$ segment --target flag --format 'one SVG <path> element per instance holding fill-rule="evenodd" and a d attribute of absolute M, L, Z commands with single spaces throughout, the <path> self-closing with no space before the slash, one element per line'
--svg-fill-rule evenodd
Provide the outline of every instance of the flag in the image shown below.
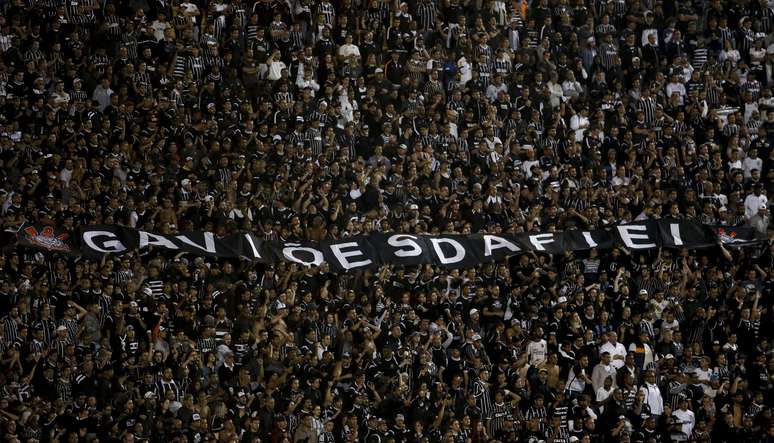
<path fill-rule="evenodd" d="M 50 252 L 71 253 L 73 250 L 71 239 L 71 235 L 66 231 L 50 226 L 39 224 L 25 224 L 19 230 L 17 234 L 18 244 L 45 250 Z"/>
<path fill-rule="evenodd" d="M 720 241 L 724 246 L 735 247 L 739 247 L 753 245 L 760 242 L 760 240 L 756 239 L 754 233 L 754 228 L 747 226 L 732 227 L 726 226 L 716 226 L 712 228 Z"/>

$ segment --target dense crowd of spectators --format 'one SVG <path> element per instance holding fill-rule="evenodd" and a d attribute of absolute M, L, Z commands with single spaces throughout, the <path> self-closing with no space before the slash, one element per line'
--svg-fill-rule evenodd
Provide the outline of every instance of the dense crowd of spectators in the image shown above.
<path fill-rule="evenodd" d="M 163 233 L 206 230 L 221 234 L 247 230 L 267 239 L 324 240 L 377 232 L 434 233 L 515 232 L 597 228 L 626 221 L 666 217 L 754 229 L 761 247 L 633 252 L 619 249 L 553 256 L 528 254 L 471 269 L 397 268 L 342 274 L 284 263 L 268 268 L 248 262 L 166 254 L 152 250 L 93 261 L 7 246 L 0 258 L 0 433 L 3 441 L 298 442 L 559 442 L 774 441 L 771 327 L 773 257 L 767 195 L 774 193 L 774 4 L 766 0 L 521 0 L 336 0 L 8 0 L 0 2 L 0 224 L 11 232 L 26 222 L 72 228 L 87 224 L 117 224 Z"/>

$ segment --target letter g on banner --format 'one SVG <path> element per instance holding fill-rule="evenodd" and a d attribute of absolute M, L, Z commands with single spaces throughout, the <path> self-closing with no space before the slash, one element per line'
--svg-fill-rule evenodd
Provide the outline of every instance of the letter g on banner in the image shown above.
<path fill-rule="evenodd" d="M 95 252 L 100 253 L 119 253 L 125 251 L 127 248 L 117 237 L 114 232 L 104 231 L 84 231 L 82 235 L 83 241 L 86 246 Z"/>

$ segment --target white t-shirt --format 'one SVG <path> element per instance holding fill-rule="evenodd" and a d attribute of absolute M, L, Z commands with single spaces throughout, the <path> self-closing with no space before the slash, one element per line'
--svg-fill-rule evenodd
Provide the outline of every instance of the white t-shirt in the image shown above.
<path fill-rule="evenodd" d="M 529 357 L 529 361 L 530 365 L 538 365 L 546 361 L 547 357 L 547 342 L 544 340 L 537 341 L 539 342 L 531 341 L 527 346 L 527 353 Z"/>
<path fill-rule="evenodd" d="M 188 2 L 184 2 L 180 4 L 180 8 L 183 9 L 184 12 L 189 13 L 194 13 L 198 11 L 198 7 L 196 4 Z M 193 16 L 189 18 L 191 18 L 194 24 L 197 23 L 197 17 Z"/>
<path fill-rule="evenodd" d="M 678 441 L 687 441 L 691 434 L 695 424 L 695 417 L 693 412 L 689 410 L 684 410 L 678 409 L 673 412 L 673 415 L 678 419 L 681 424 L 681 431 L 682 435 L 677 438 Z"/>
<path fill-rule="evenodd" d="M 622 343 L 618 342 L 614 345 L 609 342 L 607 342 L 600 347 L 600 355 L 605 352 L 609 353 L 612 359 L 610 364 L 617 369 L 619 369 L 625 365 L 625 358 L 627 353 L 626 349 Z M 621 359 L 615 359 L 616 355 L 622 357 Z"/>
<path fill-rule="evenodd" d="M 745 217 L 748 219 L 752 218 L 753 216 L 757 214 L 761 204 L 767 204 L 769 199 L 764 195 L 757 196 L 753 194 L 751 194 L 746 197 L 744 202 L 745 210 Z"/>

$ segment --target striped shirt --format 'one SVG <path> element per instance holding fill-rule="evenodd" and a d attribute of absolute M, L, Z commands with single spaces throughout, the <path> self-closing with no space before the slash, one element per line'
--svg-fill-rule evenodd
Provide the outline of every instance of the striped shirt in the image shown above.
<path fill-rule="evenodd" d="M 66 380 L 59 378 L 56 383 L 56 389 L 58 396 L 65 404 L 69 404 L 72 400 L 72 386 L 70 380 Z"/>
<path fill-rule="evenodd" d="M 89 9 L 85 10 L 79 8 L 88 7 L 92 7 L 96 6 L 96 0 L 70 0 L 64 3 L 67 5 L 66 12 L 71 23 L 76 24 L 90 24 L 95 22 L 95 16 L 93 10 Z"/>
<path fill-rule="evenodd" d="M 501 403 L 493 403 L 490 417 L 488 423 L 487 430 L 490 435 L 495 435 L 495 433 L 504 427 L 504 421 L 512 419 L 511 407 L 502 401 Z"/>
<path fill-rule="evenodd" d="M 199 353 L 205 353 L 213 350 L 216 346 L 216 341 L 214 337 L 208 338 L 200 338 L 197 343 L 197 346 L 199 350 Z"/>
<path fill-rule="evenodd" d="M 642 111 L 645 115 L 645 121 L 649 124 L 655 121 L 656 110 L 657 108 L 657 104 L 655 99 L 651 97 L 641 97 L 638 102 L 638 111 Z"/>
<path fill-rule="evenodd" d="M 282 32 L 288 29 L 287 24 L 281 21 L 272 21 L 269 26 L 269 35 L 272 41 L 277 41 L 281 36 Z"/>
<path fill-rule="evenodd" d="M 569 408 L 570 407 L 563 403 L 553 409 L 553 416 L 560 417 L 561 427 L 566 428 L 568 427 L 568 422 Z"/>
<path fill-rule="evenodd" d="M 614 65 L 615 58 L 618 54 L 618 48 L 613 44 L 603 43 L 600 47 L 599 53 L 601 66 L 607 70 L 611 69 Z"/>
<path fill-rule="evenodd" d="M 336 12 L 334 7 L 329 1 L 325 0 L 319 4 L 316 11 L 317 15 L 322 14 L 324 17 L 324 23 L 333 27 L 334 23 L 335 17 Z"/>
<path fill-rule="evenodd" d="M 182 398 L 183 392 L 178 385 L 175 380 L 169 381 L 169 382 L 162 379 L 157 382 L 157 387 L 156 389 L 157 393 L 160 398 L 166 398 L 166 393 L 170 391 L 174 393 L 175 399 L 178 400 Z"/>
<path fill-rule="evenodd" d="M 18 334 L 19 322 L 7 315 L 3 320 L 3 325 L 6 339 L 10 342 L 14 342 L 18 339 Z"/>
<path fill-rule="evenodd" d="M 66 338 L 64 339 L 58 338 L 53 342 L 53 349 L 56 353 L 59 358 L 64 358 L 66 352 L 66 348 L 72 343 Z"/>
<path fill-rule="evenodd" d="M 547 422 L 548 414 L 546 408 L 544 407 L 537 408 L 537 407 L 532 406 L 526 410 L 525 419 L 529 420 L 533 418 L 538 418 L 540 423 L 540 428 L 541 432 L 545 431 Z"/>
<path fill-rule="evenodd" d="M 759 17 L 758 27 L 760 32 L 767 34 L 771 33 L 774 27 L 772 25 L 774 21 L 774 11 L 771 7 L 764 6 L 758 15 Z"/>
<path fill-rule="evenodd" d="M 30 344 L 30 351 L 33 355 L 38 353 L 42 354 L 45 348 L 46 348 L 45 343 L 34 338 Z"/>
<path fill-rule="evenodd" d="M 482 410 L 482 418 L 488 418 L 492 417 L 493 409 L 493 404 L 488 384 L 479 379 L 473 383 L 473 394 L 476 399 L 476 405 Z"/>
<path fill-rule="evenodd" d="M 568 443 L 570 440 L 570 433 L 568 428 L 564 426 L 560 426 L 558 429 L 551 427 L 547 429 L 547 433 L 548 439 L 554 443 Z"/>
<path fill-rule="evenodd" d="M 599 24 L 596 28 L 596 33 L 600 35 L 609 34 L 613 34 L 616 30 L 615 26 L 611 24 Z"/>
<path fill-rule="evenodd" d="M 416 14 L 417 19 L 420 29 L 424 31 L 429 31 L 434 27 L 437 13 L 436 7 L 431 2 L 427 1 L 422 1 L 417 5 Z"/>
<path fill-rule="evenodd" d="M 54 320 L 47 319 L 43 319 L 38 321 L 35 325 L 35 327 L 43 331 L 43 337 L 44 343 L 50 345 L 54 339 L 55 333 L 56 324 Z"/>
<path fill-rule="evenodd" d="M 163 295 L 164 283 L 162 280 L 146 280 L 144 285 L 151 290 L 153 299 L 157 299 Z"/>
<path fill-rule="evenodd" d="M 186 62 L 187 68 L 191 70 L 192 75 L 194 79 L 199 80 L 203 79 L 206 68 L 206 65 L 203 56 L 189 56 Z"/>
<path fill-rule="evenodd" d="M 129 58 L 133 60 L 137 58 L 137 45 L 138 43 L 136 35 L 134 33 L 128 34 L 130 33 L 123 33 L 121 39 L 122 45 L 126 47 Z"/>
<path fill-rule="evenodd" d="M 760 98 L 761 89 L 761 85 L 759 81 L 755 79 L 748 75 L 748 80 L 742 85 L 742 89 L 743 93 L 746 92 L 750 93 L 754 102 Z"/>
<path fill-rule="evenodd" d="M 185 56 L 181 56 L 177 55 L 175 59 L 173 70 L 173 76 L 179 78 L 184 76 L 186 69 L 187 59 Z"/>
<path fill-rule="evenodd" d="M 690 398 L 690 390 L 687 384 L 680 383 L 680 382 L 673 381 L 669 383 L 669 403 L 674 411 L 675 410 L 679 409 L 679 401 L 683 398 Z"/>
<path fill-rule="evenodd" d="M 230 183 L 233 172 L 230 168 L 226 167 L 227 168 L 219 168 L 216 173 L 217 175 L 218 180 L 222 183 L 226 184 Z"/>
<path fill-rule="evenodd" d="M 718 30 L 720 34 L 721 40 L 721 47 L 725 47 L 725 42 L 730 42 L 733 48 L 736 48 L 736 42 L 734 36 L 734 31 L 727 27 L 723 28 L 719 27 Z"/>
<path fill-rule="evenodd" d="M 323 146 L 321 130 L 311 127 L 307 129 L 305 136 L 305 143 L 311 148 L 313 156 L 318 156 L 322 154 Z"/>
<path fill-rule="evenodd" d="M 4 34 L 0 35 L 0 52 L 5 52 L 11 48 L 14 37 L 13 35 L 7 34 Z"/>
<path fill-rule="evenodd" d="M 478 63 L 477 70 L 479 75 L 479 79 L 484 90 L 489 86 L 492 70 L 492 66 L 488 63 Z"/>
<path fill-rule="evenodd" d="M 641 321 L 639 325 L 639 330 L 646 333 L 650 339 L 656 338 L 655 337 L 655 328 L 654 330 L 653 322 L 646 320 L 641 320 Z"/>
<path fill-rule="evenodd" d="M 293 48 L 299 49 L 304 47 L 306 40 L 302 31 L 300 30 L 292 30 L 289 34 L 292 44 Z"/>
<path fill-rule="evenodd" d="M 494 68 L 495 72 L 502 74 L 508 74 L 511 72 L 512 66 L 510 59 L 506 57 L 495 59 L 494 64 Z"/>
<path fill-rule="evenodd" d="M 44 58 L 45 56 L 41 50 L 37 49 L 31 49 L 27 51 L 26 50 L 24 57 L 25 62 L 36 62 Z"/>
<path fill-rule="evenodd" d="M 747 30 L 739 30 L 738 48 L 740 53 L 744 54 L 748 53 L 753 44 L 754 38 L 754 31 L 751 29 Z"/>
<path fill-rule="evenodd" d="M 698 70 L 702 69 L 708 60 L 709 50 L 706 48 L 696 48 L 693 53 L 692 66 L 694 69 Z"/>
<path fill-rule="evenodd" d="M 78 328 L 78 321 L 74 319 L 62 319 L 61 325 L 67 327 L 68 339 L 71 343 L 76 343 Z"/>
<path fill-rule="evenodd" d="M 488 63 L 492 56 L 492 50 L 491 46 L 487 45 L 482 45 L 478 44 L 474 49 L 474 55 L 475 59 L 479 59 L 482 55 Z"/>
<path fill-rule="evenodd" d="M 263 27 L 259 24 L 248 24 L 246 28 L 246 39 L 249 41 L 257 40 L 257 36 L 259 32 L 263 32 Z"/>
<path fill-rule="evenodd" d="M 121 32 L 120 29 L 120 18 L 115 15 L 109 15 L 104 17 L 103 21 L 106 26 L 106 34 L 108 35 L 109 39 L 115 41 L 119 40 Z"/>

